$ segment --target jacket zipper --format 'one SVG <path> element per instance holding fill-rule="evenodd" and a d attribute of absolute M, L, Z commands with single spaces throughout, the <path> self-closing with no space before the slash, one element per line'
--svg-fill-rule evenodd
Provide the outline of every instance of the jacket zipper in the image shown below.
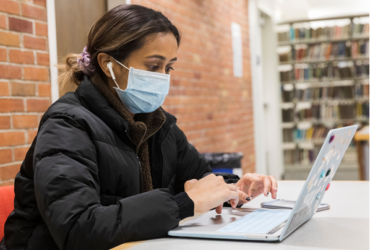
<path fill-rule="evenodd" d="M 162 188 L 163 186 L 163 167 L 164 159 L 164 155 L 162 151 L 162 145 L 168 134 L 170 130 L 173 126 L 176 123 L 172 123 L 169 128 L 166 132 L 163 138 L 160 143 L 160 150 L 161 158 L 161 162 L 160 167 L 161 165 L 162 184 Z"/>
<path fill-rule="evenodd" d="M 142 168 L 141 163 L 138 156 L 136 154 L 137 161 L 138 159 L 139 167 L 139 184 L 140 192 L 141 194 L 143 190 L 142 181 Z"/>

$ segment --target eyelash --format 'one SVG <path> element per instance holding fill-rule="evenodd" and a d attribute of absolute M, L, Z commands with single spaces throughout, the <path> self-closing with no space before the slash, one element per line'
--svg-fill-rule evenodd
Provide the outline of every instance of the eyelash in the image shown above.
<path fill-rule="evenodd" d="M 160 66 L 149 66 L 149 67 L 152 71 L 156 71 L 159 67 Z M 166 72 L 170 72 L 168 71 L 173 70 L 175 69 L 172 67 L 167 67 L 166 70 Z"/>

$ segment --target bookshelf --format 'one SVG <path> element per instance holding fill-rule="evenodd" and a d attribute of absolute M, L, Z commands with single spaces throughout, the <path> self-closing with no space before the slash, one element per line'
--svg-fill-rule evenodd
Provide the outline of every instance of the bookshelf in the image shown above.
<path fill-rule="evenodd" d="M 329 130 L 333 128 L 357 124 L 361 127 L 369 124 L 369 15 L 361 15 L 357 16 L 345 16 L 334 18 L 292 21 L 278 24 L 278 45 L 277 51 L 279 63 L 278 69 L 280 77 L 282 121 L 282 144 L 285 172 L 293 176 L 294 170 L 298 173 L 309 170 L 313 163 Z M 352 165 L 357 167 L 357 162 L 354 143 L 352 142 L 343 160 L 350 170 Z"/>

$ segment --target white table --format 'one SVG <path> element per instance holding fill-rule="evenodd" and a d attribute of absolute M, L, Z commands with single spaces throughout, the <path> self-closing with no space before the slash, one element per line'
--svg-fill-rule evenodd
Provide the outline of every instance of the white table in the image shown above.
<path fill-rule="evenodd" d="M 223 250 L 230 249 L 234 250 L 243 249 L 243 250 L 250 249 L 257 250 L 272 249 L 277 250 L 282 249 L 286 250 L 313 249 L 317 250 L 324 249 L 350 249 L 352 250 L 369 249 L 369 182 L 361 181 L 332 181 L 330 189 L 326 193 L 322 201 L 324 203 L 329 203 L 331 208 L 329 210 L 316 213 L 312 219 L 303 225 L 282 242 L 275 242 L 275 243 L 217 240 L 200 239 L 170 238 L 170 237 L 138 242 L 127 243 L 117 247 L 113 250 L 121 250 L 125 249 L 136 250 L 174 250 L 206 250 L 210 249 L 215 250 Z M 279 181 L 278 198 L 289 200 L 295 200 L 298 196 L 304 181 Z M 261 195 L 246 205 L 248 207 L 259 208 L 261 202 L 271 200 Z"/>

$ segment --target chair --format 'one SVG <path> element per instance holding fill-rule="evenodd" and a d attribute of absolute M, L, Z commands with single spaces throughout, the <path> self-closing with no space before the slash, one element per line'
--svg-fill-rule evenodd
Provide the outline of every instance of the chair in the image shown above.
<path fill-rule="evenodd" d="M 14 196 L 15 198 L 14 190 L 14 186 L 3 186 L 5 187 L 0 187 L 0 242 L 4 235 L 4 226 L 7 219 L 10 213 L 13 211 L 14 207 Z"/>

